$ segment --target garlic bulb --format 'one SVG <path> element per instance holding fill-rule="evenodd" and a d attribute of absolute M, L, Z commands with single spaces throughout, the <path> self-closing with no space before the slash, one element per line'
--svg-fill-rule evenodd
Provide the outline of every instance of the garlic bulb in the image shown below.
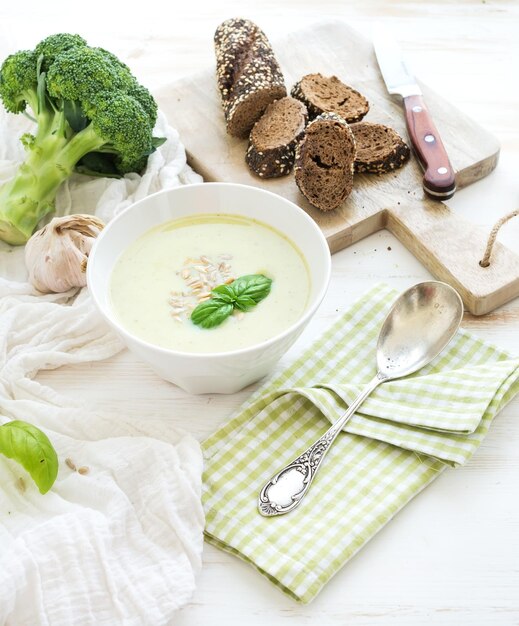
<path fill-rule="evenodd" d="M 86 266 L 89 253 L 96 238 L 104 226 L 103 222 L 94 216 L 85 214 L 77 214 L 52 219 L 50 223 L 32 235 L 26 245 L 25 252 L 25 261 L 29 274 L 29 281 L 40 291 L 45 293 L 56 292 L 64 292 L 73 287 L 81 287 L 86 285 Z"/>

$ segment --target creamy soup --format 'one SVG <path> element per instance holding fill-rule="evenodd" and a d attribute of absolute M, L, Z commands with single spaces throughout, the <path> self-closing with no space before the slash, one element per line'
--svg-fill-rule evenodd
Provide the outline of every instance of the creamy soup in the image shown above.
<path fill-rule="evenodd" d="M 307 307 L 310 291 L 310 276 L 304 257 L 295 244 L 279 232 L 262 222 L 242 217 L 222 214 L 212 214 L 174 220 L 152 229 L 140 237 L 121 254 L 112 272 L 110 287 L 112 306 L 122 326 L 140 338 L 162 347 L 187 352 L 216 352 L 233 350 L 259 343 L 283 331 L 299 319 Z M 233 279 L 252 274 L 261 274 L 273 280 L 270 293 L 248 312 L 236 311 L 218 326 L 206 329 L 197 326 L 189 319 L 193 308 L 210 298 L 212 288 L 225 283 L 232 284 Z"/>

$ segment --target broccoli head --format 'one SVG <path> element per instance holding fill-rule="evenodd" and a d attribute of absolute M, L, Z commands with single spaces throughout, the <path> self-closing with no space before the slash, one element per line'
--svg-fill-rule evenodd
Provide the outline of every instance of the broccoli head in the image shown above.
<path fill-rule="evenodd" d="M 50 36 L 39 43 L 33 51 L 19 51 L 6 58 L 0 70 L 0 98 L 8 112 L 26 114 L 37 122 L 34 134 L 25 134 L 21 139 L 28 154 L 26 159 L 13 179 L 0 188 L 0 239 L 13 244 L 25 243 L 43 216 L 53 210 L 55 196 L 60 185 L 73 171 L 100 176 L 122 176 L 131 172 L 141 172 L 146 165 L 148 157 L 164 140 L 152 136 L 157 116 L 157 105 L 151 93 L 135 79 L 127 65 L 107 50 L 88 46 L 82 36 L 64 33 Z"/>

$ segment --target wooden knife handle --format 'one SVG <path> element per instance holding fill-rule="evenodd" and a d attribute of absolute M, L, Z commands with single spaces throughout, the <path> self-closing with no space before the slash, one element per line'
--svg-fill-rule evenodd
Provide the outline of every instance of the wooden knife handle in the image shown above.
<path fill-rule="evenodd" d="M 423 187 L 426 194 L 437 200 L 445 200 L 453 196 L 456 188 L 455 174 L 437 129 L 430 115 L 422 96 L 412 95 L 404 98 L 406 121 L 408 130 L 412 144 L 424 170 Z"/>

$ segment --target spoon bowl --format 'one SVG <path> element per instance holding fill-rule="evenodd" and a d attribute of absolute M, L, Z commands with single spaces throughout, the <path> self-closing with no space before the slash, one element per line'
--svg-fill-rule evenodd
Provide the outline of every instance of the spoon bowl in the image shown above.
<path fill-rule="evenodd" d="M 388 379 L 400 378 L 415 372 L 430 362 L 441 353 L 457 331 L 463 315 L 463 303 L 458 293 L 447 284 L 435 281 L 429 281 L 415 285 L 403 293 L 393 305 L 384 322 L 379 335 L 377 347 L 377 364 L 379 373 Z"/>

